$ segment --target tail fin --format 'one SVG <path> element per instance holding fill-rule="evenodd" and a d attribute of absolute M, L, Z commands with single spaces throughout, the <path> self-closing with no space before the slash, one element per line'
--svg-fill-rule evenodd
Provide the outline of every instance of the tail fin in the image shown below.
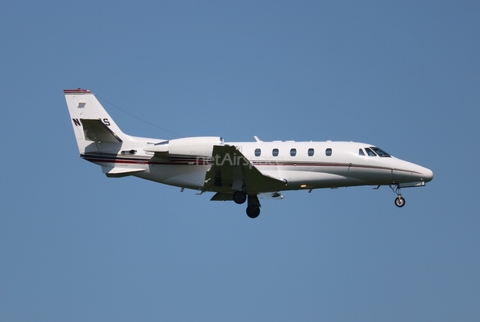
<path fill-rule="evenodd" d="M 77 89 L 75 90 L 64 90 L 65 96 L 77 142 L 80 154 L 83 155 L 87 153 L 118 153 L 122 146 L 122 142 L 130 137 L 123 133 L 103 107 L 91 91 L 83 89 Z"/>

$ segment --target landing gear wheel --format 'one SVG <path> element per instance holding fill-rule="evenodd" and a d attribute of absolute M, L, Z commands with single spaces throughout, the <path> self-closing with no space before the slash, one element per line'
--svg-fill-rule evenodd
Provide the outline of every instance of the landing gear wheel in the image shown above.
<path fill-rule="evenodd" d="M 395 205 L 400 208 L 404 206 L 406 202 L 404 198 L 401 196 L 397 196 L 399 197 L 395 198 Z"/>
<path fill-rule="evenodd" d="M 246 210 L 247 216 L 253 219 L 258 217 L 260 213 L 260 207 L 256 206 L 248 206 Z"/>
<path fill-rule="evenodd" d="M 404 206 L 406 202 L 404 198 L 402 197 L 399 184 L 398 184 L 394 182 L 388 186 L 391 188 L 393 192 L 397 194 L 397 197 L 394 202 L 395 202 L 395 205 L 400 208 Z"/>
<path fill-rule="evenodd" d="M 241 191 L 235 191 L 235 193 L 233 195 L 233 199 L 236 204 L 244 204 L 247 199 L 247 194 L 245 192 Z"/>

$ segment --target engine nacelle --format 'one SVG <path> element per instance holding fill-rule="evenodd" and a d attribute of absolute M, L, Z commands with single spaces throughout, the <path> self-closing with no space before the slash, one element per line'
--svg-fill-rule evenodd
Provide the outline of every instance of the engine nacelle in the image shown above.
<path fill-rule="evenodd" d="M 183 138 L 175 139 L 158 143 L 154 145 L 146 147 L 145 151 L 149 152 L 153 152 L 161 156 L 192 156 L 211 157 L 213 152 L 213 145 L 222 145 L 224 142 L 223 138 L 219 137 L 189 137 L 187 138 Z"/>

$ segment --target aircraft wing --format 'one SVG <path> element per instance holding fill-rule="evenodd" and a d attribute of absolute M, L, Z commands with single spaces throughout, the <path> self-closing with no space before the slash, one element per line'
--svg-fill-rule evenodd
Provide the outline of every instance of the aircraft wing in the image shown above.
<path fill-rule="evenodd" d="M 221 193 L 222 197 L 218 196 L 216 200 L 229 200 L 225 198 L 225 194 L 232 194 L 234 191 L 243 189 L 248 194 L 256 194 L 266 192 L 276 192 L 284 189 L 286 185 L 286 181 L 264 174 L 238 150 L 235 146 L 225 145 L 215 145 L 213 149 L 211 165 L 210 169 L 206 172 L 205 183 L 203 189 L 205 191 L 215 191 Z"/>
<path fill-rule="evenodd" d="M 233 194 L 231 193 L 226 193 L 218 192 L 209 200 L 214 201 L 233 201 Z M 263 199 L 271 199 L 280 200 L 284 198 L 279 192 L 270 192 L 268 193 L 262 193 L 258 194 L 258 198 Z"/>

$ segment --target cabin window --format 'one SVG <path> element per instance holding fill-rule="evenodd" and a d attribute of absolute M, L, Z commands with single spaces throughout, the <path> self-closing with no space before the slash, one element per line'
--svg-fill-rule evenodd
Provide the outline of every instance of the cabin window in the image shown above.
<path fill-rule="evenodd" d="M 359 149 L 359 156 L 365 156 L 365 152 L 364 154 L 363 149 Z"/>
<path fill-rule="evenodd" d="M 331 148 L 327 148 L 325 152 L 326 156 L 331 156 L 332 154 L 332 149 Z"/>
<path fill-rule="evenodd" d="M 308 156 L 313 156 L 314 154 L 314 149 L 313 148 L 309 148 L 308 151 Z"/>
<path fill-rule="evenodd" d="M 261 149 L 257 148 L 254 153 L 256 157 L 259 157 L 261 154 Z"/>
<path fill-rule="evenodd" d="M 368 156 L 378 156 L 369 148 L 365 148 L 366 153 L 367 151 Z"/>
<path fill-rule="evenodd" d="M 272 151 L 272 155 L 276 157 L 276 155 L 277 157 L 279 153 L 279 149 L 278 148 L 274 148 Z"/>
<path fill-rule="evenodd" d="M 297 151 L 295 150 L 297 149 L 293 148 L 290 150 L 290 154 L 292 157 L 296 156 Z"/>

